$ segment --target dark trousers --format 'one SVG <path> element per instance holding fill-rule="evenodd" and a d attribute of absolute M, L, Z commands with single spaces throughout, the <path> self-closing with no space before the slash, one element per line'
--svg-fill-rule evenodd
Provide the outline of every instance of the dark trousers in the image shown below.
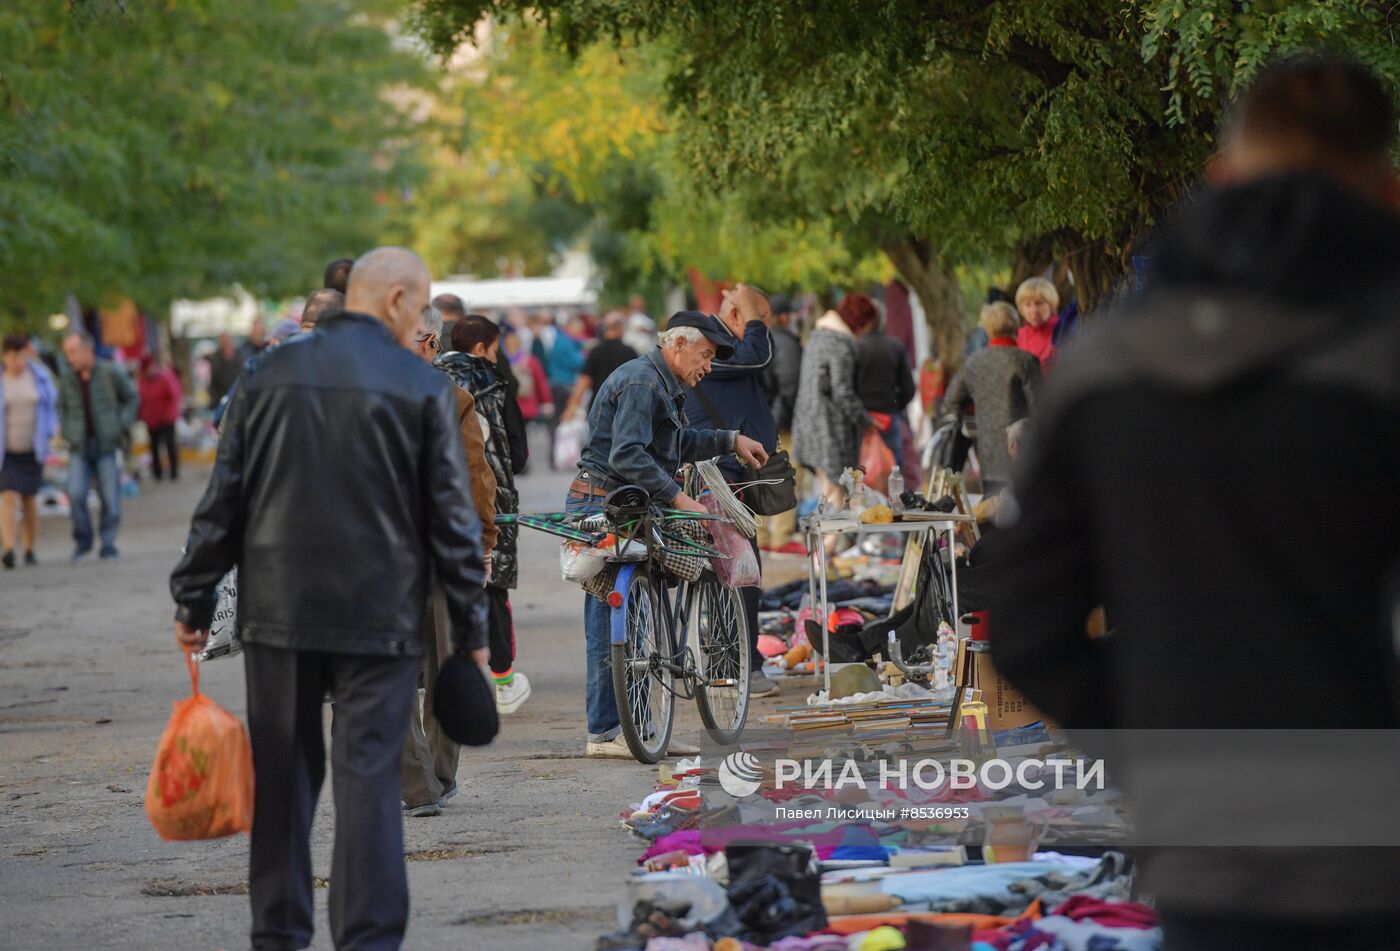
<path fill-rule="evenodd" d="M 764 659 L 757 649 L 757 640 L 759 633 L 759 622 L 758 617 L 762 592 L 761 586 L 747 586 L 739 589 L 747 620 L 751 669 L 751 673 L 761 672 Z M 750 541 L 761 571 L 761 552 L 756 537 Z"/>
<path fill-rule="evenodd" d="M 169 466 L 172 481 L 179 479 L 179 462 L 175 426 L 173 424 L 150 430 L 150 436 L 152 463 L 152 471 L 155 479 L 159 480 L 163 479 L 162 450 L 164 450 Z"/>
<path fill-rule="evenodd" d="M 456 785 L 460 746 L 445 734 L 433 713 L 437 675 L 442 665 L 452 653 L 450 620 L 444 590 L 434 581 L 424 618 L 424 639 L 425 653 L 420 663 L 420 676 L 424 690 L 421 706 L 416 693 L 410 708 L 410 726 L 404 740 L 402 762 L 402 798 L 407 807 L 413 808 L 437 801 Z"/>
<path fill-rule="evenodd" d="M 488 599 L 488 629 L 489 666 L 493 673 L 499 675 L 511 670 L 516 652 L 513 618 L 508 589 L 498 587 L 488 584 L 486 588 Z"/>
<path fill-rule="evenodd" d="M 549 420 L 548 426 L 549 436 L 549 456 L 551 469 L 555 469 L 555 435 L 562 418 L 565 407 L 572 392 L 572 386 L 554 383 L 550 387 L 554 411 Z"/>
<path fill-rule="evenodd" d="M 336 823 L 329 896 L 329 920 L 336 949 L 399 949 L 409 915 L 400 800 L 400 759 L 419 667 L 417 657 L 380 657 L 291 650 L 245 643 L 248 721 L 256 779 L 249 880 L 254 950 L 307 948 L 313 935 L 313 883 L 309 837 L 325 768 L 322 698 L 329 689 L 336 707 L 331 760 Z"/>

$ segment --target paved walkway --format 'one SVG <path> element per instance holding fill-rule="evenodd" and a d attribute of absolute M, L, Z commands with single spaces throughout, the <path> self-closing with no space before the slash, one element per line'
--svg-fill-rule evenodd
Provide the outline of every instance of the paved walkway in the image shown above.
<path fill-rule="evenodd" d="M 185 673 L 172 640 L 168 573 L 175 562 L 208 471 L 192 471 L 181 484 L 149 486 L 126 507 L 119 562 L 69 565 L 68 521 L 43 520 L 38 568 L 0 573 L 0 927 L 0 946 L 18 948 L 236 948 L 247 947 L 246 836 L 201 843 L 163 843 L 150 828 L 143 812 L 144 785 L 156 742 L 173 700 L 187 692 Z M 530 951 L 591 948 L 596 935 L 615 926 L 615 904 L 642 845 L 617 827 L 617 812 L 649 791 L 654 770 L 631 762 L 583 760 L 581 593 L 559 579 L 556 542 L 540 534 L 522 532 L 522 586 L 515 598 L 520 668 L 531 677 L 535 696 L 487 749 L 463 753 L 462 792 L 439 817 L 406 820 L 412 917 L 405 947 Z M 200 686 L 240 717 L 244 711 L 242 665 L 235 659 L 208 664 Z M 522 480 L 524 510 L 558 509 L 568 479 L 543 472 Z M 328 874 L 334 809 L 328 775 L 312 838 L 317 875 Z M 677 736 L 695 743 L 704 737 L 693 704 L 679 703 Z M 317 888 L 317 949 L 330 948 L 323 888 Z"/>

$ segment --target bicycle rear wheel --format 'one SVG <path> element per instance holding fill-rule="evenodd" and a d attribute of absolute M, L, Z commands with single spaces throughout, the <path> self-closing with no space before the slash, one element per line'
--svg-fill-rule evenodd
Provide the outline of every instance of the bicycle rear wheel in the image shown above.
<path fill-rule="evenodd" d="M 722 746 L 735 743 L 742 733 L 746 722 L 749 699 L 750 651 L 746 612 L 739 592 L 722 584 L 708 571 L 692 588 L 693 604 L 691 613 L 697 628 L 700 682 L 696 690 L 696 699 L 702 721 L 711 739 Z"/>
<path fill-rule="evenodd" d="M 667 658 L 663 645 L 671 640 L 663 636 L 665 621 L 662 617 L 659 598 L 652 582 L 640 565 L 629 580 L 624 596 L 625 643 L 611 645 L 613 687 L 623 736 L 634 757 L 640 762 L 650 764 L 657 762 L 665 756 L 673 725 L 674 710 L 673 673 L 661 663 Z"/>

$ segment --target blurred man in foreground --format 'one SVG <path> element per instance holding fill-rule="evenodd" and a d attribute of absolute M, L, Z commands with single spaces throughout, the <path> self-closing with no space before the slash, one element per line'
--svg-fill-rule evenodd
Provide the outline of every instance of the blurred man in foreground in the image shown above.
<path fill-rule="evenodd" d="M 1399 932 L 1400 848 L 1302 848 L 1400 842 L 1390 831 L 1393 804 L 1370 814 L 1345 805 L 1394 767 L 1393 750 L 1333 771 L 1322 763 L 1357 732 L 1400 727 L 1393 617 L 1400 550 L 1400 229 L 1392 155 L 1396 118 L 1388 93 L 1364 67 L 1334 58 L 1306 57 L 1282 62 L 1261 74 L 1234 109 L 1209 177 L 1215 186 L 1176 214 L 1153 251 L 1148 292 L 1123 315 L 1099 318 L 1062 357 L 1023 451 L 1013 487 L 1020 514 L 1008 513 L 1003 564 L 990 621 L 994 662 L 1042 711 L 1071 728 L 1136 730 L 1121 743 L 1121 778 L 1156 836 L 1143 839 L 1143 885 L 1162 911 L 1168 948 L 1374 948 L 1394 946 Z M 1259 762 L 1280 781 L 1250 784 L 1235 768 L 1281 729 L 1291 730 L 1291 753 Z M 1202 730 L 1173 750 L 1175 761 L 1143 755 L 1156 730 Z M 1314 809 L 1271 809 L 1313 776 L 1328 789 Z M 1102 602 L 1117 633 L 1093 641 L 1085 635 L 1085 616 Z M 1227 728 L 1252 731 L 1224 756 L 1191 758 L 1205 746 L 1227 742 Z M 1309 544 L 1308 533 L 1345 525 L 1336 542 Z M 1309 746 L 1304 728 L 1326 731 Z"/>
<path fill-rule="evenodd" d="M 313 888 L 309 835 L 325 767 L 321 703 L 328 690 L 336 706 L 332 761 L 336 822 L 328 904 L 335 947 L 397 949 L 406 927 L 408 908 L 400 800 L 400 759 L 419 672 L 430 569 L 446 595 L 455 647 L 485 664 L 484 568 L 480 534 L 450 381 L 414 354 L 414 332 L 428 299 L 429 273 L 417 256 L 400 248 L 380 248 L 358 259 L 350 279 L 346 311 L 323 319 L 316 330 L 278 347 L 246 370 L 229 404 L 214 471 L 193 518 L 185 555 L 171 575 L 180 652 L 198 650 L 206 643 L 218 580 L 235 564 L 240 568 L 239 635 L 245 647 L 248 719 L 256 777 L 249 880 L 254 949 L 304 948 L 313 935 Z"/>

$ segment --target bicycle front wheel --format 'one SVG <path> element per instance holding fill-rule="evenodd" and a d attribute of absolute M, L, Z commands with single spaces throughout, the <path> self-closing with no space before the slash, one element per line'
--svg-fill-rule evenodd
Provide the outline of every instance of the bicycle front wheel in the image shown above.
<path fill-rule="evenodd" d="M 724 585 L 708 571 L 692 588 L 695 600 L 692 612 L 698 632 L 699 663 L 701 679 L 695 693 L 701 719 L 711 739 L 718 744 L 727 745 L 737 742 L 745 726 L 749 699 L 750 653 L 747 617 L 739 591 Z"/>
<path fill-rule="evenodd" d="M 662 646 L 670 638 L 665 638 L 659 597 L 651 580 L 639 566 L 627 584 L 622 609 L 624 613 L 625 643 L 612 645 L 611 652 L 613 685 L 622 733 L 631 752 L 640 763 L 654 764 L 665 756 L 672 731 L 674 711 L 673 673 L 663 663 L 667 658 Z"/>

